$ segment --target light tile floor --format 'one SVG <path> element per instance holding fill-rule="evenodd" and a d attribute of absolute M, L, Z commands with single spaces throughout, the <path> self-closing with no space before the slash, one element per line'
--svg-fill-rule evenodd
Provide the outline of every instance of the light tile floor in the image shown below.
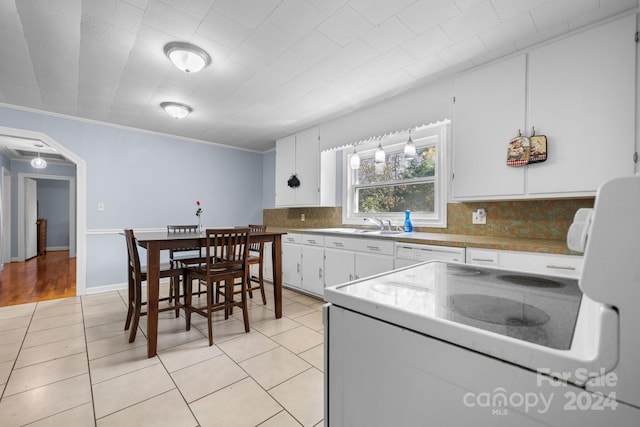
<path fill-rule="evenodd" d="M 126 313 L 126 291 L 104 293 L 0 308 L 0 426 L 11 426 L 200 426 L 323 426 L 323 346 L 322 301 L 285 289 L 283 293 L 283 318 L 274 319 L 272 289 L 269 285 L 267 307 L 255 298 L 249 302 L 251 333 L 245 333 L 240 309 L 227 320 L 218 312 L 214 321 L 214 346 L 208 347 L 206 318 L 193 314 L 191 331 L 186 332 L 183 312 L 177 320 L 171 312 L 160 313 L 158 355 L 150 359 L 146 357 L 146 317 L 142 317 L 135 343 L 128 343 L 128 333 L 123 330 Z"/>

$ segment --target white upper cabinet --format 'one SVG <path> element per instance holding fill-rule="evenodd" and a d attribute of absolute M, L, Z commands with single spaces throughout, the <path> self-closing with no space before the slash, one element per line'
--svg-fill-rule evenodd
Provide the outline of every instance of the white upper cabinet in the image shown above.
<path fill-rule="evenodd" d="M 634 38 L 636 30 L 636 19 L 633 15 L 595 28 L 546 46 L 531 51 L 529 55 L 529 130 L 533 125 L 537 133 L 546 135 L 548 142 L 548 158 L 546 162 L 528 166 L 528 193 L 532 195 L 551 195 L 558 192 L 571 193 L 594 193 L 602 183 L 615 176 L 634 175 L 633 153 L 635 144 L 634 137 L 636 44 Z"/>
<path fill-rule="evenodd" d="M 635 84 L 636 48 L 634 38 L 637 23 L 632 15 L 567 37 L 506 60 L 462 74 L 456 78 L 452 194 L 453 200 L 471 200 L 592 196 L 603 182 L 611 177 L 634 174 Z M 548 156 L 545 162 L 510 168 L 506 163 L 508 142 L 522 130 L 523 136 L 530 136 L 533 128 L 537 134 L 547 136 Z"/>
<path fill-rule="evenodd" d="M 466 198 L 511 196 L 524 194 L 524 168 L 506 167 L 507 142 L 525 128 L 525 87 L 526 57 L 522 55 L 459 76 L 456 80 L 456 93 L 455 98 L 453 168 L 452 193 L 454 198 Z"/>
<path fill-rule="evenodd" d="M 276 190 L 275 205 L 279 207 L 284 206 L 315 206 L 320 205 L 320 162 L 319 129 L 315 127 L 281 139 L 276 141 L 276 168 L 275 172 L 276 182 L 275 188 Z M 293 188 L 288 185 L 289 179 L 295 175 L 301 184 L 297 188 Z"/>

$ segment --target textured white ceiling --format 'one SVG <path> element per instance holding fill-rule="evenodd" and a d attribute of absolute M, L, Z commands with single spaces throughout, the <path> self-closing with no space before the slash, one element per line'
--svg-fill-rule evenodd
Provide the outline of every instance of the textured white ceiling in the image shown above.
<path fill-rule="evenodd" d="M 275 139 L 410 89 L 434 78 L 499 57 L 530 45 L 636 7 L 638 0 L 0 0 L 0 103 L 19 106 L 262 151 L 273 148 Z M 198 74 L 185 74 L 174 67 L 162 51 L 165 43 L 188 40 L 209 52 L 214 62 Z M 165 100 L 189 104 L 194 112 L 184 120 L 170 119 L 158 105 Z"/>

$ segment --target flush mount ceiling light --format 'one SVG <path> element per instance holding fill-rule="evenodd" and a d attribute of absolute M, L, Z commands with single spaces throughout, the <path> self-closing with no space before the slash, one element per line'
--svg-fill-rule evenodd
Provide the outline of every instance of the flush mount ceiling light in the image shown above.
<path fill-rule="evenodd" d="M 411 160 L 415 158 L 416 156 L 416 148 L 414 143 L 411 137 L 411 128 L 409 131 L 409 137 L 404 147 L 404 155 L 406 160 Z"/>
<path fill-rule="evenodd" d="M 166 113 L 170 116 L 175 119 L 181 119 L 185 117 L 193 111 L 191 107 L 187 105 L 179 103 L 173 102 L 164 102 L 159 105 L 166 111 Z"/>
<path fill-rule="evenodd" d="M 34 168 L 39 169 L 43 169 L 47 167 L 47 163 L 46 160 L 40 157 L 40 153 L 38 151 L 38 157 L 33 158 L 31 161 L 31 166 Z"/>
<path fill-rule="evenodd" d="M 169 57 L 176 67 L 187 73 L 196 73 L 198 72 L 211 63 L 211 58 L 206 51 L 192 44 L 181 42 L 171 42 L 164 46 L 164 51 L 167 57 Z"/>

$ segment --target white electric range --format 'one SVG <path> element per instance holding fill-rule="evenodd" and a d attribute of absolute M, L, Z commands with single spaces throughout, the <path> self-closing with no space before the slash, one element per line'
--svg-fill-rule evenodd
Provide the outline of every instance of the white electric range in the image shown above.
<path fill-rule="evenodd" d="M 569 234 L 570 246 L 585 251 L 583 271 L 579 280 L 528 274 L 508 270 L 434 261 L 325 289 L 325 334 L 326 421 L 330 426 L 445 425 L 544 425 L 561 426 L 640 425 L 640 311 L 636 308 L 640 300 L 640 186 L 640 177 L 614 179 L 599 190 L 593 211 L 580 211 Z"/>

